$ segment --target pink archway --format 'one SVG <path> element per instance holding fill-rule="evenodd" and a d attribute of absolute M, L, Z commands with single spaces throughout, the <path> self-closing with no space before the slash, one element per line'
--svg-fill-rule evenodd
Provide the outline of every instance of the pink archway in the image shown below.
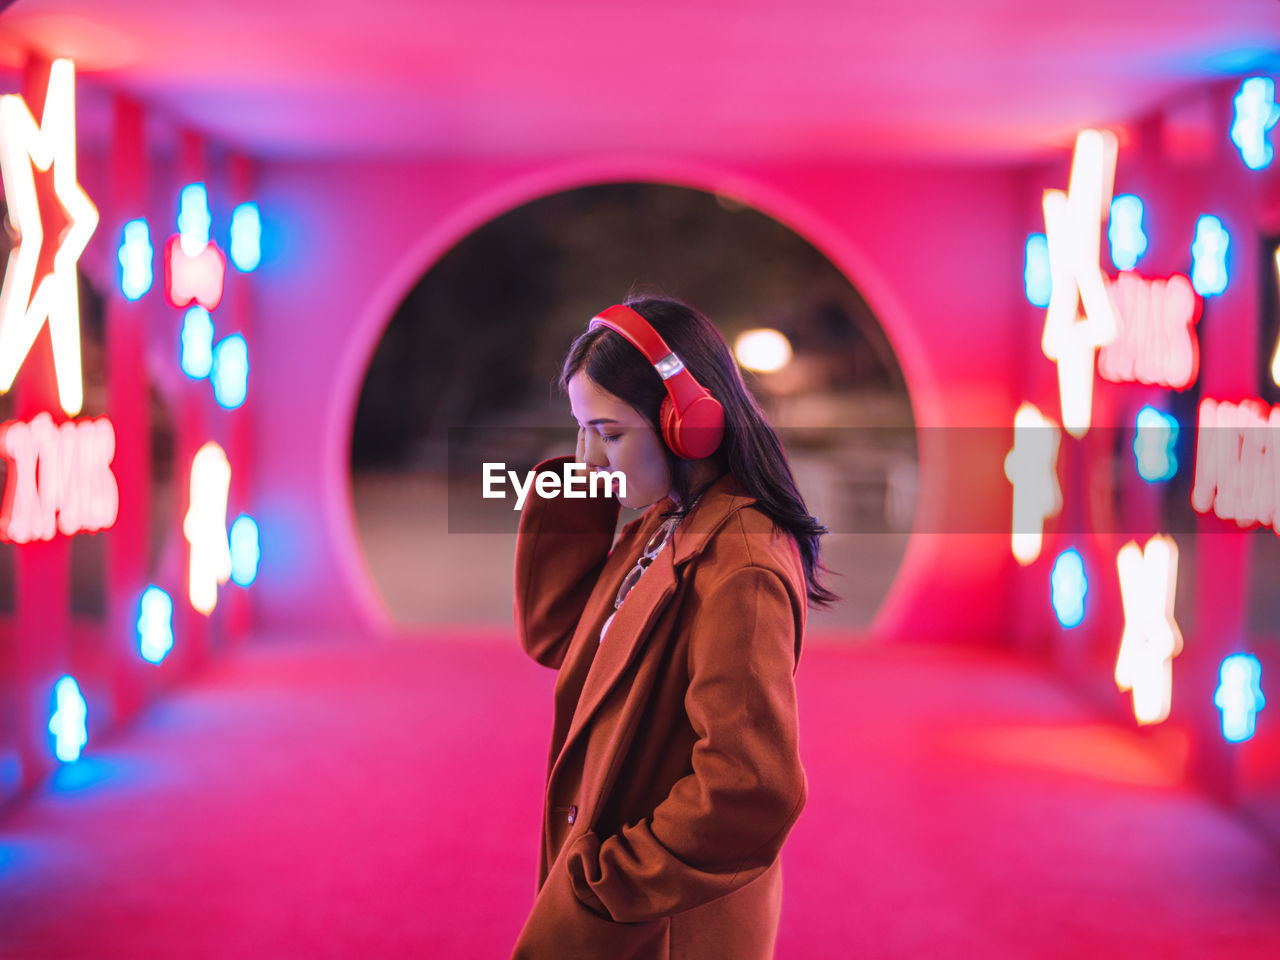
<path fill-rule="evenodd" d="M 350 450 L 355 411 L 365 372 L 389 319 L 422 274 L 464 237 L 509 210 L 548 195 L 587 185 L 626 181 L 666 183 L 731 196 L 787 226 L 821 251 L 859 290 L 881 324 L 901 364 L 916 424 L 941 422 L 939 382 L 916 325 L 868 256 L 821 212 L 756 178 L 712 165 L 684 160 L 625 156 L 555 163 L 516 176 L 479 194 L 430 226 L 390 269 L 350 331 L 349 348 L 342 355 L 324 420 L 324 517 L 369 629 L 390 630 L 394 624 L 372 581 L 356 529 L 350 471 Z M 895 579 L 868 632 L 874 636 L 893 636 L 920 598 L 933 552 L 928 538 L 913 532 Z M 942 467 L 933 444 L 919 438 L 919 503 L 943 485 Z"/>

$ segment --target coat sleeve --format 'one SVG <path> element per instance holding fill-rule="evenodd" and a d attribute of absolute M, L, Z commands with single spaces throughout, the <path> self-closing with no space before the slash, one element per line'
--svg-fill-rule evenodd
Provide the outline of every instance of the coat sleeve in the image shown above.
<path fill-rule="evenodd" d="M 550 668 L 558 668 L 612 546 L 620 505 L 616 497 L 576 498 L 539 496 L 535 484 L 530 488 L 519 519 L 515 551 L 513 613 L 516 630 L 524 650 L 537 662 Z M 533 470 L 561 473 L 562 464 L 574 461 L 571 455 L 542 460 Z"/>
<path fill-rule="evenodd" d="M 567 865 L 578 901 L 617 922 L 637 922 L 690 909 L 746 885 L 772 865 L 807 798 L 807 779 L 798 755 L 798 726 L 794 679 L 797 633 L 804 621 L 794 596 L 777 573 L 759 566 L 743 566 L 724 577 L 711 591 L 692 620 L 689 644 L 690 683 L 683 703 L 697 738 L 692 751 L 692 772 L 678 780 L 652 814 L 604 839 L 587 830 L 567 851 Z"/>

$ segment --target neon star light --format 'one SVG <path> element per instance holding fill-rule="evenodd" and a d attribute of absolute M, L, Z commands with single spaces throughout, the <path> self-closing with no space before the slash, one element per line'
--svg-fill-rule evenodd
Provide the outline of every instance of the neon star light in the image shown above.
<path fill-rule="evenodd" d="M 153 585 L 144 591 L 140 604 L 140 612 L 137 626 L 139 641 L 139 651 L 142 657 L 153 664 L 161 663 L 172 648 L 174 641 L 172 627 L 173 605 L 169 593 Z"/>
<path fill-rule="evenodd" d="M 184 188 L 181 195 L 178 223 L 180 232 L 166 242 L 164 255 L 167 297 L 174 307 L 183 308 L 195 303 L 210 311 L 216 309 L 222 298 L 226 263 L 225 255 L 210 238 L 211 217 L 204 183 L 195 183 Z"/>
<path fill-rule="evenodd" d="M 185 314 L 181 335 L 181 368 L 186 375 L 193 379 L 202 379 L 208 376 L 213 366 L 213 348 L 214 326 L 208 311 L 199 306 L 193 306 Z"/>
<path fill-rule="evenodd" d="M 1203 297 L 1219 295 L 1225 291 L 1228 283 L 1226 257 L 1230 236 L 1218 218 L 1210 215 L 1199 216 L 1192 246 L 1193 264 L 1191 279 L 1195 291 Z"/>
<path fill-rule="evenodd" d="M 1231 128 L 1231 138 L 1238 148 L 1246 165 L 1253 170 L 1265 168 L 1273 160 L 1273 149 L 1267 138 L 1267 134 L 1280 119 L 1280 108 L 1276 105 L 1274 82 L 1269 78 L 1254 77 L 1244 81 L 1234 99 L 1235 118 Z"/>
<path fill-rule="evenodd" d="M 1182 638 L 1174 618 L 1178 552 L 1173 539 L 1157 534 L 1149 539 L 1142 549 L 1132 540 L 1121 548 L 1117 556 L 1125 623 L 1115 669 L 1115 679 L 1119 690 L 1131 690 L 1134 714 L 1140 725 L 1158 723 L 1168 718 L 1171 706 L 1172 660 L 1182 650 Z"/>
<path fill-rule="evenodd" d="M 1057 364 L 1063 425 L 1070 435 L 1081 438 L 1090 427 L 1095 350 L 1111 341 L 1116 335 L 1115 311 L 1100 263 L 1101 224 L 1109 212 L 1117 150 L 1116 136 L 1106 131 L 1084 130 L 1077 137 L 1068 191 L 1045 190 L 1043 201 L 1051 276 L 1051 290 L 1042 340 L 1043 353 Z"/>
<path fill-rule="evenodd" d="M 149 228 L 145 219 L 135 219 L 126 223 L 123 229 L 123 239 L 118 252 L 118 259 L 122 269 L 121 288 L 125 297 L 131 301 L 139 300 L 151 287 L 154 279 L 152 264 L 154 252 L 150 239 Z"/>
<path fill-rule="evenodd" d="M 1178 464 L 1175 449 L 1179 428 L 1176 418 L 1146 404 L 1137 414 L 1135 437 L 1133 446 L 1139 476 L 1148 483 L 1164 482 L 1172 478 L 1177 472 Z"/>
<path fill-rule="evenodd" d="M 230 533 L 230 547 L 232 559 L 232 569 L 231 578 L 238 586 L 249 587 L 255 580 L 260 559 L 259 532 L 256 521 L 248 515 L 241 514 L 232 525 Z"/>
<path fill-rule="evenodd" d="M 1058 555 L 1051 574 L 1051 598 L 1056 617 L 1064 628 L 1071 629 L 1080 625 L 1085 615 L 1085 601 L 1088 590 L 1088 583 L 1081 556 L 1076 549 L 1071 548 Z"/>
<path fill-rule="evenodd" d="M 1012 503 L 1012 553 L 1021 565 L 1031 564 L 1040 555 L 1044 520 L 1059 513 L 1062 505 L 1061 489 L 1057 477 L 1057 461 L 1061 432 L 1053 421 L 1043 416 L 1033 404 L 1023 403 L 1015 415 L 1014 430 L 1015 442 L 1004 462 L 1005 475 L 1013 486 Z"/>
<path fill-rule="evenodd" d="M 246 202 L 237 206 L 233 212 L 230 232 L 231 236 L 231 259 L 240 272 L 252 272 L 260 263 L 261 222 L 258 205 L 253 202 Z"/>
<path fill-rule="evenodd" d="M 1142 228 L 1143 206 L 1141 199 L 1134 195 L 1122 195 L 1113 199 L 1111 205 L 1110 225 L 1108 235 L 1111 247 L 1111 258 L 1117 269 L 1123 271 L 1132 270 L 1148 248 L 1148 240 Z"/>
<path fill-rule="evenodd" d="M 1025 253 L 1024 286 L 1026 297 L 1032 305 L 1042 308 L 1049 306 L 1052 288 L 1047 240 L 1045 234 L 1030 234 L 1027 240 Z"/>
<path fill-rule="evenodd" d="M 107 418 L 64 422 L 57 426 L 48 412 L 41 412 L 28 423 L 10 421 L 0 425 L 0 449 L 7 467 L 3 504 L 0 508 L 0 539 L 18 543 L 52 539 L 58 532 L 70 537 L 82 531 L 93 532 L 115 525 L 119 504 L 118 485 L 110 466 L 115 454 L 115 430 Z"/>
<path fill-rule="evenodd" d="M 0 292 L 0 392 L 9 391 L 42 326 L 48 321 L 60 405 L 70 417 L 79 413 L 83 402 L 79 315 L 76 265 L 98 223 L 98 212 L 77 182 L 74 98 L 74 68 L 70 60 L 58 59 L 52 63 L 41 122 L 38 127 L 23 98 L 13 95 L 0 96 L 0 162 L 10 225 L 16 237 Z M 62 229 L 53 229 L 46 238 L 33 168 L 47 173 L 52 169 L 52 197 L 46 198 L 45 210 L 60 206 L 67 225 Z"/>
<path fill-rule="evenodd" d="M 1116 308 L 1117 334 L 1114 340 L 1100 349 L 1097 363 L 1099 375 L 1112 382 L 1137 382 L 1182 390 L 1195 381 L 1199 368 L 1199 347 L 1196 329 L 1202 302 L 1185 276 L 1175 275 L 1167 279 L 1147 279 L 1126 270 L 1108 283 Z"/>
<path fill-rule="evenodd" d="M 1257 398 L 1235 403 L 1204 398 L 1199 407 L 1194 478 L 1191 499 L 1192 507 L 1200 513 L 1212 512 L 1223 520 L 1234 520 L 1241 528 L 1259 524 L 1275 529 L 1280 498 L 1280 406 L 1270 407 Z"/>
<path fill-rule="evenodd" d="M 1255 732 L 1256 714 L 1266 704 L 1261 688 L 1261 665 L 1256 657 L 1246 654 L 1235 654 L 1224 659 L 1220 668 L 1220 684 L 1215 692 L 1214 703 L 1221 710 L 1223 736 L 1229 742 L 1242 742 L 1251 739 Z"/>
<path fill-rule="evenodd" d="M 247 394 L 247 381 L 249 366 L 247 343 L 242 335 L 234 334 L 221 341 L 214 350 L 212 372 L 211 377 L 216 401 L 225 409 L 234 409 L 243 404 Z"/>
<path fill-rule="evenodd" d="M 57 683 L 55 689 L 55 710 L 47 727 L 55 738 L 55 753 L 60 761 L 68 763 L 76 761 L 87 742 L 87 708 L 76 681 L 70 675 L 64 675 Z"/>
<path fill-rule="evenodd" d="M 193 460 L 190 478 L 190 502 L 183 526 L 184 534 L 190 545 L 188 591 L 192 607 L 205 615 L 212 613 L 217 601 L 217 585 L 226 583 L 233 571 L 226 522 L 226 514 L 231 472 L 225 453 L 217 443 L 210 441 L 200 448 Z"/>

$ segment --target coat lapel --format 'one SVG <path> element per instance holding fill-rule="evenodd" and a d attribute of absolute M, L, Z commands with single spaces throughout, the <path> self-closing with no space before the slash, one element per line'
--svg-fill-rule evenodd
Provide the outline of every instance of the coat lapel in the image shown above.
<path fill-rule="evenodd" d="M 615 616 L 597 650 L 587 676 L 567 735 L 556 762 L 556 767 L 612 691 L 640 656 L 648 641 L 653 626 L 678 589 L 681 568 L 700 552 L 718 528 L 738 509 L 755 502 L 740 486 L 731 474 L 725 474 L 712 485 L 673 534 L 671 539 L 630 591 Z"/>

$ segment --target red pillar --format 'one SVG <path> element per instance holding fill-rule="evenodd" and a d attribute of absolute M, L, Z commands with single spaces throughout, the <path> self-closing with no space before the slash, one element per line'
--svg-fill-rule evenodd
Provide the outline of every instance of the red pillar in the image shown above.
<path fill-rule="evenodd" d="M 115 525 L 108 533 L 108 639 L 112 674 L 111 685 L 118 720 L 134 715 L 147 697 L 148 682 L 154 679 L 155 667 L 140 656 L 137 628 L 140 598 L 148 583 L 149 567 L 151 480 L 151 422 L 146 358 L 147 300 L 129 301 L 117 284 L 107 293 L 105 326 L 108 406 L 117 437 L 113 469 L 119 491 L 119 514 Z M 110 207 L 100 224 L 103 241 L 118 249 L 126 222 L 146 216 L 148 175 L 142 107 L 134 100 L 118 95 L 114 102 L 113 137 L 110 164 Z M 150 223 L 152 248 L 159 248 L 165 234 L 161 225 Z M 153 276 L 164 276 L 157 259 L 153 257 Z M 145 297 L 157 296 L 154 287 Z"/>
<path fill-rule="evenodd" d="M 226 334 L 241 333 L 248 344 L 250 365 L 249 386 L 244 404 L 234 410 L 219 412 L 225 420 L 226 451 L 232 470 L 228 509 L 229 525 L 242 512 L 256 517 L 252 496 L 253 454 L 252 409 L 255 403 L 254 382 L 255 339 L 253 335 L 253 295 L 255 273 L 240 273 L 231 261 L 228 248 L 228 280 L 222 309 L 227 319 Z M 231 582 L 218 602 L 226 605 L 226 638 L 229 645 L 239 647 L 252 627 L 252 590 L 239 587 Z M 230 208 L 254 199 L 252 165 L 243 155 L 236 154 L 229 159 L 228 184 Z"/>
<path fill-rule="evenodd" d="M 179 376 L 176 380 L 174 427 L 174 492 L 172 521 L 179 536 L 181 563 L 174 575 L 174 649 L 170 656 L 174 660 L 176 673 L 183 673 L 206 662 L 213 634 L 211 618 L 195 610 L 190 603 L 188 586 L 190 546 L 181 533 L 190 502 L 190 479 L 193 460 L 200 447 L 215 436 L 211 433 L 213 400 L 210 382 Z M 208 181 L 204 141 L 200 134 L 184 130 L 180 137 L 180 151 L 170 220 L 164 235 L 166 239 L 176 231 L 181 191 L 189 183 Z M 180 338 L 186 308 L 167 310 L 172 322 L 161 333 L 170 345 L 169 353 L 178 363 Z M 219 311 L 213 311 L 215 331 L 219 330 Z"/>

